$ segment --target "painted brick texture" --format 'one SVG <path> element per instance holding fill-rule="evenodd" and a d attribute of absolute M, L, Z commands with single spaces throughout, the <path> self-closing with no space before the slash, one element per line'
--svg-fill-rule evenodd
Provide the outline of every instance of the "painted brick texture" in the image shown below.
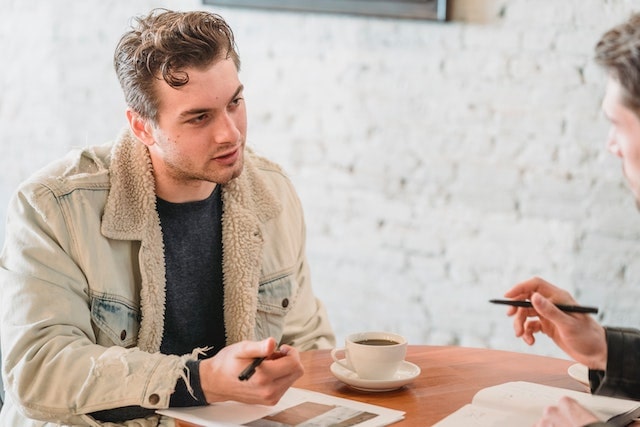
<path fill-rule="evenodd" d="M 603 32 L 635 11 L 632 0 L 453 0 L 451 23 L 217 8 L 235 29 L 243 64 L 241 76 L 246 88 L 249 116 L 249 145 L 282 164 L 293 179 L 304 205 L 308 229 L 308 252 L 316 294 L 325 301 L 340 342 L 353 330 L 382 329 L 405 334 L 412 343 L 478 346 L 563 356 L 547 339 L 532 349 L 514 338 L 504 308 L 487 304 L 513 284 L 537 274 L 572 291 L 581 303 L 601 306 L 603 323 L 640 327 L 640 246 L 640 216 L 622 178 L 619 163 L 604 148 L 608 125 L 599 111 L 605 76 L 592 62 L 593 46 Z M 0 214 L 4 217 L 8 199 L 21 179 L 74 146 L 102 143 L 113 138 L 125 124 L 123 99 L 111 65 L 112 50 L 131 17 L 157 6 L 184 9 L 203 8 L 199 1 L 34 1 L 0 0 Z"/>

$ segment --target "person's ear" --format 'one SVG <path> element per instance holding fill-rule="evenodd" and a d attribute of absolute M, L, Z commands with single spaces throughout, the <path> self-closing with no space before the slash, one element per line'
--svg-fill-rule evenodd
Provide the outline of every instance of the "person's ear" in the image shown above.
<path fill-rule="evenodd" d="M 126 111 L 126 116 L 131 130 L 138 139 L 145 145 L 150 146 L 154 144 L 155 140 L 153 136 L 152 127 L 150 120 L 144 118 L 134 111 L 129 108 Z"/>

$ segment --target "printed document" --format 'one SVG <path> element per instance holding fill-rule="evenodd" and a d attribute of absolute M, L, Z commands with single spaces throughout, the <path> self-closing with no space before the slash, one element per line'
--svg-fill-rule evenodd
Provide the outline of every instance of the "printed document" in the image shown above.
<path fill-rule="evenodd" d="M 388 425 L 404 418 L 404 412 L 387 408 L 297 388 L 290 388 L 276 405 L 272 406 L 256 405 L 247 404 L 231 401 L 196 407 L 172 408 L 156 411 L 161 414 L 206 427 L 238 426 L 265 427 L 277 426 L 282 427 L 294 426 L 315 427 L 326 427 L 330 426 L 343 427 L 355 426 L 360 427 L 376 427 Z"/>

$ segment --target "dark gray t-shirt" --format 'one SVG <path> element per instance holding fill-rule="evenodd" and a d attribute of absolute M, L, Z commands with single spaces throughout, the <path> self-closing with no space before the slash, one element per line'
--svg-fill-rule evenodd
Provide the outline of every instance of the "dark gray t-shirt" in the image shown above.
<path fill-rule="evenodd" d="M 180 355 L 190 353 L 197 347 L 214 347 L 206 356 L 211 356 L 225 346 L 225 332 L 223 314 L 222 249 L 222 233 L 221 226 L 222 206 L 220 187 L 218 185 L 208 199 L 186 203 L 171 203 L 158 198 L 157 205 L 163 236 L 166 273 L 166 302 L 163 337 L 160 350 L 164 354 L 176 354 Z"/>

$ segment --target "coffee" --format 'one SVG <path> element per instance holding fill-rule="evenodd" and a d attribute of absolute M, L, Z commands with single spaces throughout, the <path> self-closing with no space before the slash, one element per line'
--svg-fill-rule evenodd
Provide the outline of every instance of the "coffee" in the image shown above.
<path fill-rule="evenodd" d="M 403 362 L 406 354 L 407 342 L 403 336 L 389 332 L 379 331 L 367 331 L 350 334 L 345 339 L 345 347 L 331 349 L 331 355 L 335 363 L 346 369 L 355 373 L 360 379 L 373 380 L 392 380 Z M 345 357 L 340 357 L 343 353 Z"/>
<path fill-rule="evenodd" d="M 377 346 L 384 346 L 395 345 L 400 344 L 397 342 L 392 340 L 384 339 L 366 339 L 359 341 L 355 341 L 356 344 L 366 345 Z"/>

